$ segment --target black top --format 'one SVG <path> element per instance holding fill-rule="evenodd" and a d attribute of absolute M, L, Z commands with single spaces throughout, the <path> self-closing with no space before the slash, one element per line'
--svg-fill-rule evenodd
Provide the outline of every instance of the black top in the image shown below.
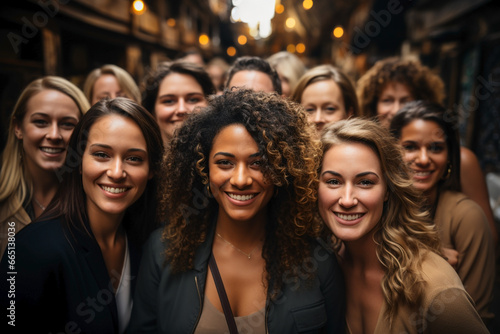
<path fill-rule="evenodd" d="M 2 317 L 0 333 L 118 333 L 117 310 L 113 287 L 99 246 L 93 235 L 77 229 L 63 226 L 60 219 L 30 223 L 15 236 L 15 252 L 5 253 L 0 264 L 0 305 Z M 133 294 L 140 258 L 139 249 L 128 239 L 131 269 L 131 285 Z M 91 233 L 89 225 L 86 229 Z"/>

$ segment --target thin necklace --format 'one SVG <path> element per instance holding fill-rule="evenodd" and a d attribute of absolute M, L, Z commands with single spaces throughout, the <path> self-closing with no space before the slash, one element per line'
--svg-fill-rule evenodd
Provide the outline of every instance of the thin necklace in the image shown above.
<path fill-rule="evenodd" d="M 243 251 L 234 245 L 230 242 L 225 239 L 217 232 L 216 235 L 229 245 L 238 251 L 243 254 L 250 260 L 251 258 L 251 254 L 257 249 L 258 245 L 249 253 L 247 253 Z"/>
<path fill-rule="evenodd" d="M 34 196 L 33 199 L 35 202 L 42 210 L 43 211 L 47 208 L 41 204 Z"/>

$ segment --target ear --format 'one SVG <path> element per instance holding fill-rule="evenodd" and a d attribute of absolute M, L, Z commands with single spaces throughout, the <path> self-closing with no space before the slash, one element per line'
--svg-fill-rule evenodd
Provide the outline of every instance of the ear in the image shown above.
<path fill-rule="evenodd" d="M 354 108 L 350 107 L 347 113 L 347 118 L 353 117 L 354 116 L 353 109 Z"/>
<path fill-rule="evenodd" d="M 16 124 L 14 128 L 14 132 L 17 139 L 22 140 L 23 138 L 23 134 L 21 129 L 18 123 L 16 121 Z"/>

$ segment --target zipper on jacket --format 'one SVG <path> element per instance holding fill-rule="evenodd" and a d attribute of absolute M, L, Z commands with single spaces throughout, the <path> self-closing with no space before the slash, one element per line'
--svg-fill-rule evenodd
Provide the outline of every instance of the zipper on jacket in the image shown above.
<path fill-rule="evenodd" d="M 198 283 L 197 277 L 195 274 L 195 284 L 197 289 L 199 300 L 200 306 L 200 310 L 198 315 L 197 320 L 193 329 L 192 334 L 194 334 L 195 331 L 198 323 L 200 319 L 202 311 L 202 299 Z"/>

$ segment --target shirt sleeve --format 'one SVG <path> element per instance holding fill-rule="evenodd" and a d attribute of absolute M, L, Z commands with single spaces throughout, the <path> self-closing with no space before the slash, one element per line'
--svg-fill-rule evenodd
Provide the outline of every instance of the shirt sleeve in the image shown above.
<path fill-rule="evenodd" d="M 487 329 L 476 310 L 470 297 L 463 289 L 455 288 L 449 288 L 437 294 L 431 302 L 427 310 L 424 323 L 427 327 L 427 331 L 423 332 L 440 334 L 444 333 L 465 334 L 476 333 L 474 334 L 490 333 Z"/>
<path fill-rule="evenodd" d="M 483 319 L 488 319 L 494 316 L 488 312 L 488 307 L 491 302 L 493 294 L 495 271 L 495 258 L 493 242 L 491 232 L 484 214 L 482 210 L 476 203 L 469 199 L 461 201 L 457 206 L 453 218 L 454 230 L 451 231 L 455 246 L 459 254 L 458 259 L 457 272 L 462 281 L 465 289 L 475 302 L 478 312 Z"/>

